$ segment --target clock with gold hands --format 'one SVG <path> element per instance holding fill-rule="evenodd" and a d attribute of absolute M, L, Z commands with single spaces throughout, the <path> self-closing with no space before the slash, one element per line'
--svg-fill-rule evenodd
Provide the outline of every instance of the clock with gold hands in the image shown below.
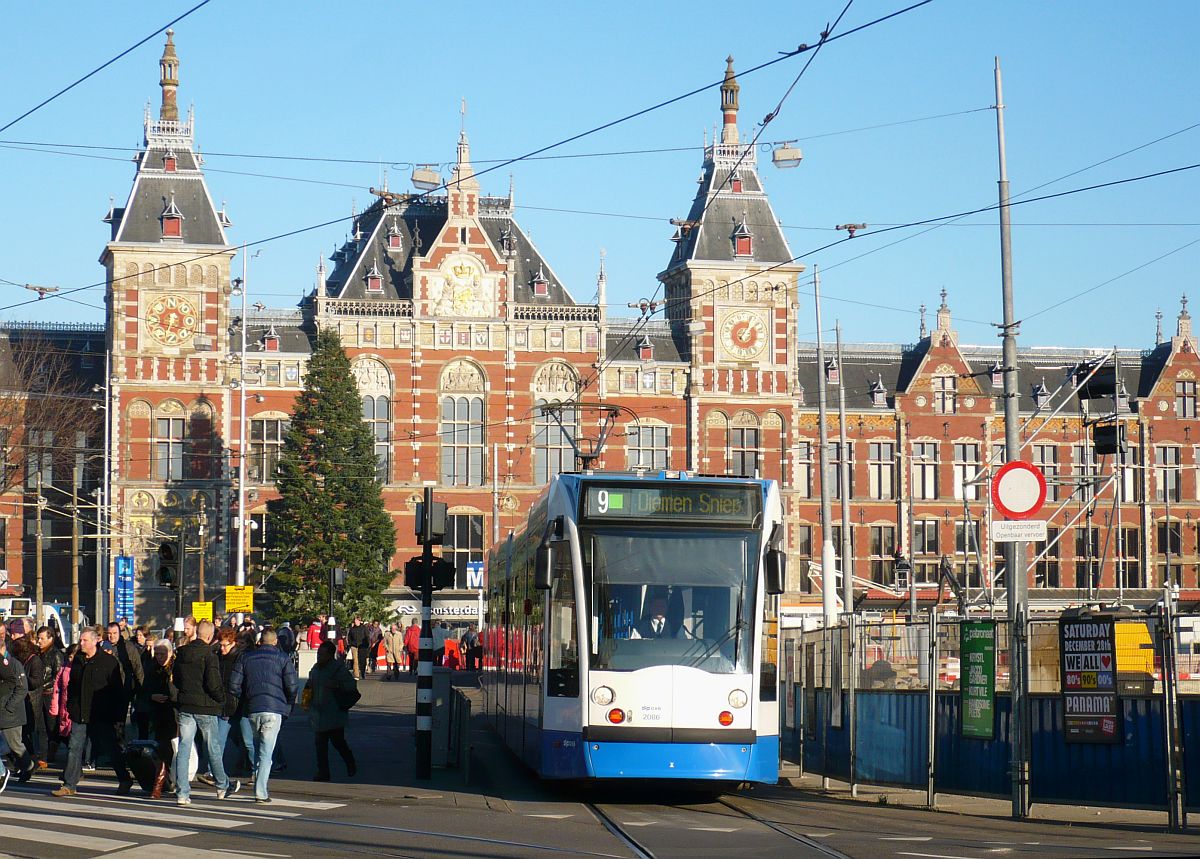
<path fill-rule="evenodd" d="M 767 323 L 760 314 L 752 310 L 741 309 L 728 312 L 723 318 L 720 330 L 722 345 L 726 354 L 731 358 L 738 361 L 750 361 L 759 357 L 766 348 L 768 340 Z"/>
<path fill-rule="evenodd" d="M 161 344 L 169 346 L 183 345 L 191 340 L 196 333 L 198 322 L 198 311 L 190 298 L 175 294 L 166 294 L 152 299 L 145 313 L 145 322 L 150 335 Z"/>

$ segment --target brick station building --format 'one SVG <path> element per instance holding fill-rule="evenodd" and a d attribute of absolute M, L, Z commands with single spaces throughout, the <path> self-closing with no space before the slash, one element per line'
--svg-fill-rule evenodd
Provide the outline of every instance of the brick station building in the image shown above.
<path fill-rule="evenodd" d="M 385 501 L 397 522 L 396 570 L 417 549 L 411 532 L 415 505 L 429 483 L 452 514 L 446 547 L 460 571 L 456 590 L 438 595 L 447 613 L 474 617 L 477 580 L 470 565 L 514 528 L 550 476 L 577 467 L 570 437 L 595 438 L 604 419 L 598 404 L 620 408 L 596 469 L 685 470 L 701 474 L 760 475 L 782 481 L 787 508 L 788 611 L 817 608 L 821 581 L 809 564 L 820 556 L 817 385 L 836 370 L 845 385 L 854 570 L 866 606 L 901 607 L 908 600 L 894 579 L 895 553 L 911 556 L 922 601 L 937 599 L 939 566 L 948 564 L 976 602 L 992 592 L 1000 562 L 990 550 L 988 492 L 972 479 L 1003 439 L 999 349 L 960 345 L 945 291 L 932 330 L 922 320 L 915 344 L 847 344 L 840 367 L 818 367 L 814 345 L 797 339 L 812 310 L 800 301 L 801 274 L 761 182 L 755 148 L 738 136 L 739 88 L 730 58 L 720 95 L 721 131 L 704 150 L 701 180 L 659 275 L 666 304 L 635 318 L 610 318 L 602 259 L 593 304 L 581 303 L 515 219 L 515 195 L 486 196 L 474 173 L 465 131 L 447 187 L 425 195 L 378 192 L 376 203 L 354 216 L 348 240 L 318 266 L 313 290 L 295 309 L 243 311 L 227 216 L 213 205 L 194 140 L 194 116 L 181 119 L 176 103 L 179 63 L 170 33 L 160 64 L 161 109 L 144 119 L 145 137 L 126 204 L 107 213 L 112 235 L 100 256 L 107 273 L 113 549 L 134 557 L 139 617 L 162 621 L 173 613 L 174 593 L 156 583 L 156 548 L 163 534 L 186 535 L 189 601 L 203 561 L 209 598 L 233 578 L 237 546 L 245 534 L 250 584 L 262 582 L 274 466 L 316 329 L 327 326 L 341 333 L 375 438 Z M 1047 510 L 1054 544 L 1029 546 L 1033 603 L 1051 606 L 1122 595 L 1141 605 L 1156 599 L 1169 561 L 1186 599 L 1200 599 L 1197 576 L 1200 493 L 1196 480 L 1196 347 L 1185 302 L 1173 335 L 1146 351 L 1120 351 L 1115 397 L 1086 405 L 1056 389 L 1071 370 L 1106 350 L 1024 348 L 1020 368 L 1025 457 L 1044 468 L 1055 496 Z M 1086 423 L 1108 409 L 1128 430 L 1126 464 L 1113 486 L 1095 487 L 1113 472 L 1115 457 L 1094 458 Z M 30 582 L 28 547 L 22 528 L 8 528 L 5 542 L 12 585 Z M 238 473 L 244 406 L 248 521 L 238 528 Z M 47 572 L 48 594 L 61 599 L 71 572 L 58 564 Z M 836 388 L 830 387 L 830 438 L 838 461 Z M 412 611 L 413 597 L 396 581 L 391 592 L 400 611 Z M 540 406 L 579 400 L 555 419 Z"/>

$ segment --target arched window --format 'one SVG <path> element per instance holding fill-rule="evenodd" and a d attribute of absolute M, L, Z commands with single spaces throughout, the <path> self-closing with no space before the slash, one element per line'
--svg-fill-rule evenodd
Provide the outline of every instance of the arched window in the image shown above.
<path fill-rule="evenodd" d="M 439 429 L 441 444 L 441 483 L 451 486 L 479 486 L 484 484 L 484 403 L 482 397 L 454 396 L 444 396 L 441 402 L 441 421 Z"/>
<path fill-rule="evenodd" d="M 572 407 L 562 407 L 559 412 L 561 423 L 541 408 L 551 404 L 539 398 L 536 403 L 535 412 L 534 458 L 535 470 L 534 481 L 538 484 L 546 484 L 557 474 L 575 472 L 575 452 L 572 441 L 578 434 L 578 410 Z"/>
<path fill-rule="evenodd" d="M 373 397 L 368 395 L 362 398 L 363 410 L 363 418 L 372 432 L 377 463 L 377 477 L 381 482 L 388 483 L 390 472 L 391 435 L 390 430 L 390 400 L 386 395 Z"/>

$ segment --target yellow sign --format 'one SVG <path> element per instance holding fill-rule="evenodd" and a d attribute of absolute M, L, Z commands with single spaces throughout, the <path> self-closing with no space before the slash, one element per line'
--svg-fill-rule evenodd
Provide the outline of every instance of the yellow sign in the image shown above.
<path fill-rule="evenodd" d="M 212 622 L 214 617 L 213 602 L 209 601 L 202 602 L 197 601 L 193 601 L 191 605 L 191 613 L 197 622 L 206 620 Z"/>
<path fill-rule="evenodd" d="M 228 586 L 225 588 L 226 594 L 226 613 L 250 613 L 254 611 L 253 604 L 254 586 Z"/>

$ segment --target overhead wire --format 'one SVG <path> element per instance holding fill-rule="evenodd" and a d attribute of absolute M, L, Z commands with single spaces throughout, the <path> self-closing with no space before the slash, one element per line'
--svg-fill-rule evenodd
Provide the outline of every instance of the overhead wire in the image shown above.
<path fill-rule="evenodd" d="M 162 32 L 176 23 L 186 18 L 212 1 L 202 0 L 200 2 L 94 69 L 40 102 L 4 125 L 0 127 L 0 134 L 52 102 L 124 57 Z"/>

